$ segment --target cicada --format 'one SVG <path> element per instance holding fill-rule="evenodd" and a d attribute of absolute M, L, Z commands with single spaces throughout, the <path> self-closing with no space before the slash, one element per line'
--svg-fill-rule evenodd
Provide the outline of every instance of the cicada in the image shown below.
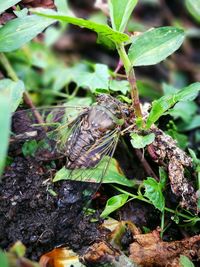
<path fill-rule="evenodd" d="M 25 119 L 27 122 L 27 129 L 23 129 L 21 133 L 19 132 L 12 137 L 16 140 L 25 138 L 26 143 L 28 138 L 37 140 L 38 148 L 35 154 L 36 157 L 42 160 L 49 160 L 53 158 L 63 158 L 65 167 L 68 171 L 65 180 L 82 181 L 90 182 L 95 181 L 96 184 L 100 184 L 108 168 L 111 156 L 112 157 L 122 131 L 126 128 L 130 126 L 133 116 L 131 109 L 127 104 L 122 102 L 107 94 L 101 94 L 97 96 L 97 102 L 89 107 L 81 107 L 77 108 L 66 106 L 52 108 L 24 111 L 18 111 L 14 116 L 13 133 Z"/>

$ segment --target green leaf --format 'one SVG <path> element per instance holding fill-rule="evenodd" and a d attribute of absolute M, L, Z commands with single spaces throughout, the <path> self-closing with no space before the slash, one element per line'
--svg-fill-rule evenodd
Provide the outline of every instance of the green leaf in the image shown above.
<path fill-rule="evenodd" d="M 64 167 L 57 172 L 52 182 L 56 182 L 62 180 L 68 180 L 69 175 L 70 176 L 70 180 L 73 180 L 73 175 L 76 180 L 76 181 L 93 182 L 99 182 L 99 178 L 103 172 L 105 168 L 105 162 L 106 162 L 110 160 L 110 163 L 107 171 L 103 179 L 102 183 L 114 183 L 119 184 L 130 187 L 133 187 L 134 184 L 133 181 L 127 179 L 123 174 L 119 173 L 119 170 L 117 165 L 117 161 L 112 158 L 111 160 L 107 155 L 95 168 L 95 172 L 93 169 L 92 175 L 92 179 L 90 173 L 91 173 L 91 169 L 85 169 L 84 172 L 84 177 L 80 176 L 82 175 L 76 175 L 82 170 L 74 170 L 71 174 L 71 170 L 69 170 Z M 76 177 L 79 176 L 78 178 Z"/>
<path fill-rule="evenodd" d="M 145 81 L 137 80 L 137 82 L 136 82 L 139 92 L 140 95 L 149 99 L 150 100 L 154 100 L 162 96 L 161 92 L 158 89 L 158 87 L 156 83 L 155 83 L 150 80 Z"/>
<path fill-rule="evenodd" d="M 130 134 L 131 138 L 131 143 L 134 148 L 138 149 L 143 148 L 150 144 L 154 141 L 155 137 L 155 134 L 153 133 L 151 133 L 145 136 L 138 135 L 137 133 L 132 133 Z"/>
<path fill-rule="evenodd" d="M 57 11 L 60 12 L 61 12 L 66 15 L 66 14 L 72 16 L 73 14 L 73 13 L 69 8 L 68 1 L 66 0 L 55 0 L 54 2 L 56 6 Z"/>
<path fill-rule="evenodd" d="M 106 204 L 106 206 L 104 210 L 101 214 L 100 216 L 103 217 L 105 217 L 109 215 L 109 214 L 123 206 L 127 201 L 128 199 L 128 195 L 126 194 L 121 194 L 114 196 L 109 199 L 108 200 Z"/>
<path fill-rule="evenodd" d="M 157 182 L 154 178 L 149 177 L 150 178 L 146 178 L 148 179 L 144 181 L 145 190 L 145 194 L 144 194 L 152 203 L 155 207 L 161 211 L 163 211 L 165 206 L 165 201 L 164 197 L 162 193 L 162 187 L 161 183 Z"/>
<path fill-rule="evenodd" d="M 22 148 L 22 152 L 25 157 L 30 156 L 34 156 L 38 148 L 38 145 L 36 140 L 29 140 L 31 141 L 27 141 L 23 144 Z"/>
<path fill-rule="evenodd" d="M 184 255 L 180 255 L 180 260 L 179 261 L 182 267 L 195 267 L 195 266 L 192 262 L 188 257 Z"/>
<path fill-rule="evenodd" d="M 178 90 L 178 92 L 171 95 L 168 95 L 164 96 L 157 100 L 153 101 L 152 106 L 152 108 L 146 122 L 146 128 L 149 129 L 153 123 L 155 123 L 161 116 L 165 114 L 166 111 L 178 102 L 181 101 L 191 101 L 195 99 L 198 94 L 198 93 L 200 90 L 200 83 L 198 82 L 196 82 L 180 90 Z"/>
<path fill-rule="evenodd" d="M 26 247 L 23 245 L 21 241 L 17 241 L 10 249 L 10 252 L 12 252 L 19 257 L 19 258 L 24 256 L 26 251 Z"/>
<path fill-rule="evenodd" d="M 129 82 L 126 80 L 110 80 L 109 82 L 109 86 L 110 90 L 115 91 L 113 92 L 118 92 L 119 90 L 122 94 L 126 95 L 130 90 Z"/>
<path fill-rule="evenodd" d="M 166 185 L 167 181 L 167 176 L 168 178 L 166 171 L 163 169 L 165 168 L 159 167 L 159 175 L 160 181 L 161 189 L 164 189 Z"/>
<path fill-rule="evenodd" d="M 5 163 L 7 152 L 9 141 L 10 130 L 11 120 L 11 114 L 10 99 L 5 95 L 0 92 L 0 126 L 1 124 L 0 131 L 0 171 L 0 175 L 2 174 Z"/>
<path fill-rule="evenodd" d="M 154 29 L 150 30 L 134 38 L 132 43 L 129 49 L 128 54 L 130 60 L 133 66 L 137 66 L 152 65 L 156 64 L 160 62 L 173 53 L 180 47 L 183 42 L 184 38 L 184 30 L 174 27 L 161 27 Z"/>
<path fill-rule="evenodd" d="M 117 31 L 115 31 L 107 25 L 103 24 L 96 23 L 96 22 L 70 16 L 63 15 L 62 13 L 56 12 L 51 10 L 39 8 L 35 9 L 32 9 L 32 12 L 44 17 L 46 17 L 69 23 L 95 31 L 98 34 L 107 38 L 111 41 L 117 44 L 128 41 L 129 40 L 129 36 L 123 33 L 121 33 Z"/>
<path fill-rule="evenodd" d="M 15 50 L 19 48 L 31 40 L 40 33 L 48 26 L 55 22 L 55 20 L 37 16 L 38 15 L 31 15 L 23 17 L 14 19 L 10 21 L 4 26 L 0 28 L 0 52 L 9 52 Z"/>
<path fill-rule="evenodd" d="M 95 70 L 95 71 L 91 73 L 85 73 L 85 74 L 78 77 L 78 84 L 80 87 L 84 87 L 88 88 L 93 92 L 95 92 L 97 88 L 98 89 L 103 89 L 109 91 L 108 89 L 109 85 L 109 71 L 107 66 L 103 64 L 97 64 L 94 66 Z"/>
<path fill-rule="evenodd" d="M 17 10 L 12 12 L 19 18 L 24 17 L 28 15 L 28 10 L 29 9 L 25 8 L 19 11 L 18 12 Z"/>
<path fill-rule="evenodd" d="M 138 1 L 139 0 L 122 0 L 124 1 L 118 0 L 109 0 L 109 8 L 112 26 L 113 29 L 122 32 L 124 32 L 125 29 L 131 14 Z"/>
<path fill-rule="evenodd" d="M 0 131 L 0 137 L 1 135 L 0 142 L 0 175 L 1 175 L 5 164 L 6 156 L 8 147 L 10 131 L 11 117 L 11 113 L 15 111 L 17 107 L 21 100 L 23 92 L 24 92 L 24 85 L 22 81 L 14 82 L 12 80 L 8 79 L 4 79 L 0 81 L 0 126 L 1 124 Z"/>
<path fill-rule="evenodd" d="M 4 0 L 0 2 L 0 14 L 9 8 L 13 6 L 22 0 Z"/>
<path fill-rule="evenodd" d="M 23 94 L 25 90 L 24 85 L 24 83 L 20 80 L 17 82 L 15 82 L 9 79 L 4 79 L 0 81 L 0 94 L 6 96 L 8 99 L 10 104 L 10 108 L 13 113 L 16 110 L 22 99 Z"/>
<path fill-rule="evenodd" d="M 188 123 L 192 120 L 194 116 L 197 111 L 197 107 L 198 108 L 195 102 L 191 101 L 191 102 L 186 101 L 183 101 L 179 102 L 171 109 L 166 113 L 170 115 L 175 119 L 180 118 L 185 122 Z"/>
<path fill-rule="evenodd" d="M 0 251 L 0 266 L 3 267 L 9 267 L 8 259 L 5 253 L 1 250 Z"/>
<path fill-rule="evenodd" d="M 200 22 L 200 1 L 198 0 L 185 0 L 185 3 L 188 10 L 193 17 L 199 22 Z"/>
<path fill-rule="evenodd" d="M 179 126 L 179 130 L 184 131 L 190 131 L 192 130 L 200 127 L 200 115 L 197 115 L 193 116 L 193 117 L 190 122 L 184 123 L 180 123 Z"/>

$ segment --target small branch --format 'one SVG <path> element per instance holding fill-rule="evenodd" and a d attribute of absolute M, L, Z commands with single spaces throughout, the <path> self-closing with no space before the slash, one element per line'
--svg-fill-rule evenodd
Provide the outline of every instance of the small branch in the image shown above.
<path fill-rule="evenodd" d="M 135 153 L 137 157 L 141 162 L 144 168 L 146 173 L 147 173 L 147 175 L 154 178 L 158 181 L 159 181 L 159 179 L 152 169 L 148 162 L 147 161 L 144 157 L 141 151 L 142 150 L 136 149 L 135 148 Z"/>

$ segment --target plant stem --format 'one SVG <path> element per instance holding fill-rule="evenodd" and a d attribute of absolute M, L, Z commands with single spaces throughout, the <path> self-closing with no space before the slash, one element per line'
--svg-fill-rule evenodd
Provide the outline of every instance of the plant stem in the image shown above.
<path fill-rule="evenodd" d="M 112 186 L 120 192 L 128 195 L 131 197 L 131 200 L 133 199 L 137 199 L 141 201 L 145 202 L 151 205 L 152 205 L 152 202 L 144 197 L 143 195 L 136 195 L 126 191 L 127 190 L 124 190 L 116 186 Z M 177 215 L 188 220 L 194 220 L 194 218 L 196 218 L 196 221 L 200 221 L 200 218 L 198 217 L 194 217 L 196 216 L 193 217 L 182 213 L 172 209 L 165 207 L 164 210 L 170 213 L 176 214 Z M 128 200 L 129 202 L 130 200 L 130 199 Z"/>
<path fill-rule="evenodd" d="M 0 61 L 2 65 L 6 71 L 8 76 L 14 81 L 17 82 L 19 79 L 12 67 L 6 56 L 2 53 L 0 53 Z"/>
<path fill-rule="evenodd" d="M 139 95 L 138 90 L 136 83 L 136 79 L 133 67 L 132 66 L 127 54 L 123 45 L 120 45 L 116 47 L 119 54 L 120 58 L 124 65 L 125 70 L 128 82 L 129 82 L 131 90 L 131 96 L 133 105 L 135 112 L 136 117 L 142 119 L 142 113 L 140 105 Z"/>

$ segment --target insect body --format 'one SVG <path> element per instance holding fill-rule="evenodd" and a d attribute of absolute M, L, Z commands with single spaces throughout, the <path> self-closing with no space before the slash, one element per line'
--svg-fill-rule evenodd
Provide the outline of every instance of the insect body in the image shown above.
<path fill-rule="evenodd" d="M 97 98 L 98 104 L 93 106 L 86 112 L 80 115 L 80 121 L 79 126 L 75 130 L 70 136 L 67 143 L 67 162 L 66 167 L 70 169 L 87 168 L 95 167 L 104 155 L 109 154 L 114 146 L 115 142 L 123 124 L 124 124 L 124 115 L 122 110 L 120 110 L 122 107 L 122 103 L 107 95 L 101 95 Z"/>
<path fill-rule="evenodd" d="M 104 160 L 104 156 L 108 156 L 112 157 L 120 135 L 122 128 L 126 127 L 130 117 L 130 109 L 127 105 L 112 97 L 110 95 L 100 94 L 97 98 L 97 103 L 81 110 L 78 115 L 74 115 L 75 108 L 71 107 L 57 107 L 54 109 L 42 109 L 40 113 L 44 122 L 41 124 L 36 123 L 34 116 L 33 111 L 22 111 L 20 117 L 23 117 L 23 122 L 28 114 L 29 121 L 31 119 L 32 124 L 28 128 L 30 129 L 29 136 L 31 136 L 30 132 L 38 133 L 38 152 L 35 156 L 39 155 L 40 159 L 44 158 L 48 158 L 49 155 L 57 155 L 66 159 L 65 167 L 69 170 L 67 180 L 85 180 L 90 181 L 94 176 L 97 183 L 101 182 L 109 164 L 109 160 Z M 101 171 L 98 170 L 98 178 L 97 175 L 97 170 L 100 163 L 101 165 Z M 27 133 L 28 129 L 26 129 L 26 137 Z M 19 123 L 22 123 L 21 118 Z"/>

